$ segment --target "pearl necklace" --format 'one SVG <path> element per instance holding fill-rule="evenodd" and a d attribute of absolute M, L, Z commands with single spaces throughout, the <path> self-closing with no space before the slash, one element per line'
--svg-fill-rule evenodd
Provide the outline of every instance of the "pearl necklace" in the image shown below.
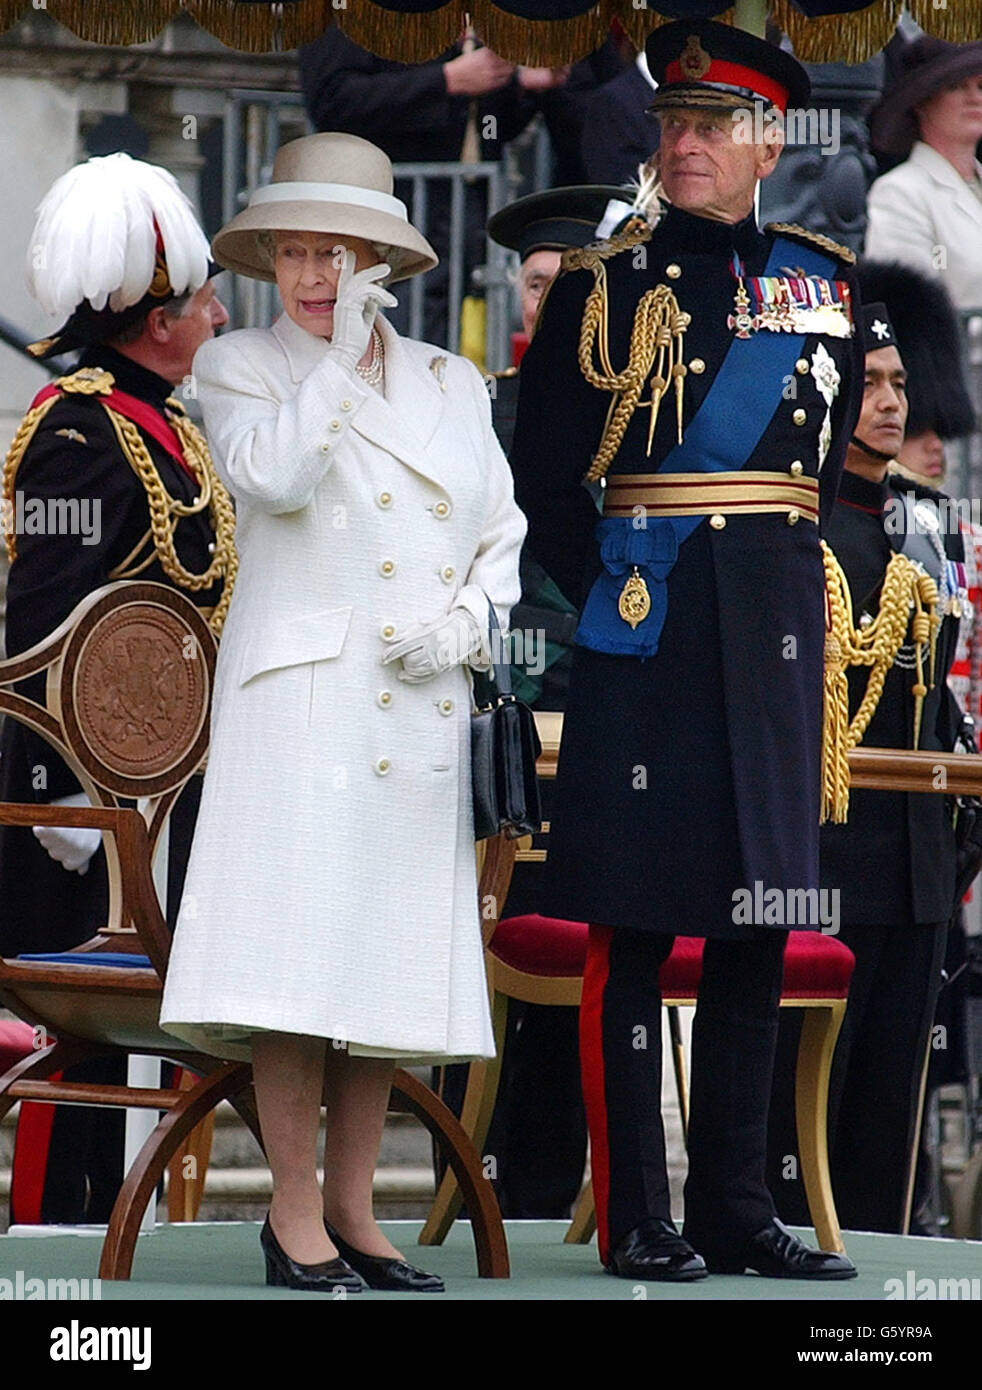
<path fill-rule="evenodd" d="M 372 333 L 372 356 L 367 366 L 357 363 L 355 370 L 369 385 L 376 387 L 382 384 L 384 372 L 384 346 L 380 335 L 377 329 L 373 328 Z"/>

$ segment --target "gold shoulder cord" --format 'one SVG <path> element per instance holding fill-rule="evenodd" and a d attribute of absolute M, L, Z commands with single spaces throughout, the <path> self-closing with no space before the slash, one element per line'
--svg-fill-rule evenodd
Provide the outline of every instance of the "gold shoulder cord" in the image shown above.
<path fill-rule="evenodd" d="M 168 399 L 168 420 L 180 440 L 185 459 L 198 481 L 200 492 L 194 503 L 185 504 L 172 497 L 166 490 L 137 425 L 102 401 L 125 458 L 144 486 L 147 496 L 154 551 L 169 579 L 180 588 L 197 593 L 224 577 L 222 596 L 207 620 L 216 636 L 221 633 L 239 565 L 234 542 L 235 517 L 230 497 L 217 475 L 204 438 L 175 398 Z M 176 553 L 174 534 L 179 518 L 196 514 L 208 506 L 216 538 L 213 559 L 205 572 L 196 575 L 184 567 Z M 5 539 L 9 561 L 16 558 L 16 539 L 13 531 L 12 504 L 15 475 L 29 443 L 47 412 L 60 397 L 54 396 L 26 414 L 7 455 L 3 475 L 3 498 L 8 501 Z M 87 369 L 57 381 L 63 391 L 103 395 L 112 389 L 113 379 L 108 373 Z M 147 567 L 150 557 L 125 575 L 115 572 L 116 577 L 129 577 Z M 133 551 L 123 565 L 133 559 Z"/>
<path fill-rule="evenodd" d="M 663 284 L 645 292 L 638 301 L 631 333 L 627 365 L 617 373 L 609 359 L 608 298 L 605 261 L 617 253 L 649 240 L 652 228 L 638 220 L 610 240 L 564 254 L 565 269 L 591 269 L 595 281 L 584 308 L 578 348 L 578 361 L 582 374 L 593 387 L 613 393 L 599 446 L 583 481 L 595 481 L 605 475 L 620 446 L 629 423 L 639 403 L 651 409 L 646 453 L 650 455 L 660 403 L 670 383 L 674 382 L 678 440 L 682 440 L 683 384 L 687 369 L 682 360 L 682 338 L 692 316 L 681 311 L 674 293 Z M 641 403 L 640 396 L 650 376 L 650 401 Z M 598 371 L 594 363 L 594 344 L 601 364 Z"/>
<path fill-rule="evenodd" d="M 902 646 L 912 609 L 911 633 L 915 648 L 917 678 L 912 690 L 915 702 L 914 748 L 919 742 L 923 700 L 934 683 L 935 654 L 939 623 L 936 608 L 938 593 L 934 579 L 902 553 L 893 553 L 885 571 L 878 614 L 866 629 L 854 627 L 852 602 L 846 578 L 831 548 L 823 540 L 822 549 L 830 622 L 825 645 L 824 697 L 822 751 L 822 794 L 820 822 L 846 823 L 849 797 L 848 751 L 860 743 L 880 699 L 886 676 Z M 854 718 L 849 722 L 847 669 L 850 665 L 871 667 L 866 691 Z M 928 654 L 930 686 L 925 683 L 923 667 L 925 648 Z"/>

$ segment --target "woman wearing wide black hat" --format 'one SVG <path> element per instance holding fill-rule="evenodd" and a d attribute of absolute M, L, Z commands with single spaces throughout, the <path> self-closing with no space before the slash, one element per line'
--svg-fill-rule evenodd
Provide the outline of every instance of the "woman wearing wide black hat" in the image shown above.
<path fill-rule="evenodd" d="M 903 51 L 899 78 L 872 115 L 871 138 L 874 148 L 886 154 L 907 156 L 904 162 L 876 181 L 869 192 L 866 255 L 880 260 L 897 260 L 941 277 L 957 308 L 982 308 L 982 166 L 976 158 L 976 148 L 982 136 L 982 42 L 954 44 L 923 36 Z"/>

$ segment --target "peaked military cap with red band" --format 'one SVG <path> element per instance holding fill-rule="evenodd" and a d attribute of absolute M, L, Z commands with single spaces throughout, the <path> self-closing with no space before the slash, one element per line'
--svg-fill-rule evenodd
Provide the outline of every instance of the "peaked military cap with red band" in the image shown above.
<path fill-rule="evenodd" d="M 707 20 L 690 22 L 681 21 L 662 26 L 650 35 L 644 48 L 650 73 L 659 86 L 648 110 L 655 112 L 665 109 L 691 107 L 719 110 L 730 110 L 761 103 L 785 113 L 789 107 L 802 107 L 810 95 L 810 81 L 804 68 L 792 56 L 771 43 L 732 26 Z"/>

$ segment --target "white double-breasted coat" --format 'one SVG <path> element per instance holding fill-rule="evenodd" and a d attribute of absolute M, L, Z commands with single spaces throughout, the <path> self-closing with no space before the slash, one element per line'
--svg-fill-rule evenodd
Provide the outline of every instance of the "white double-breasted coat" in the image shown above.
<path fill-rule="evenodd" d="M 282 315 L 270 330 L 239 330 L 205 344 L 195 357 L 194 376 L 216 468 L 236 500 L 240 569 L 219 652 L 208 767 L 160 1015 L 164 1028 L 221 1057 L 249 1057 L 249 1033 L 261 1029 L 329 1037 L 357 1052 L 440 1058 L 493 1055 L 477 901 L 469 755 L 470 683 L 462 666 L 417 685 L 398 680 L 398 663 L 382 665 L 387 644 L 409 624 L 439 618 L 457 601 L 486 622 L 488 595 L 503 627 L 519 594 L 518 561 L 526 523 L 513 498 L 511 472 L 492 432 L 489 397 L 474 365 L 430 345 L 403 339 L 380 318 L 385 354 L 385 397 L 331 359 L 328 345 Z"/>

